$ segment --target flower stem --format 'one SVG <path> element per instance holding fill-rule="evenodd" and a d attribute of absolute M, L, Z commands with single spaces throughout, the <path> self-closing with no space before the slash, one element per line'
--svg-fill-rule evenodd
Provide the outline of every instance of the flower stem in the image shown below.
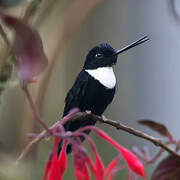
<path fill-rule="evenodd" d="M 41 119 L 40 114 L 37 109 L 32 99 L 32 98 L 31 94 L 30 94 L 26 84 L 24 84 L 20 87 L 22 87 L 22 89 L 24 92 L 26 96 L 32 111 L 35 119 L 51 136 L 52 134 L 52 133 L 44 121 Z"/>

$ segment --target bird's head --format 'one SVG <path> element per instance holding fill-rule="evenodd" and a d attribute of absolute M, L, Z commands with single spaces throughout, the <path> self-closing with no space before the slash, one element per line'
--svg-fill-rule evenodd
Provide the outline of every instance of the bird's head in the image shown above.
<path fill-rule="evenodd" d="M 96 69 L 102 67 L 112 67 L 115 63 L 116 65 L 117 59 L 119 54 L 125 51 L 142 43 L 148 40 L 149 40 L 148 36 L 145 36 L 141 38 L 132 43 L 125 47 L 119 50 L 115 51 L 109 44 L 105 43 L 101 43 L 100 45 L 95 47 L 90 50 L 86 58 L 85 63 L 83 68 L 86 69 Z"/>

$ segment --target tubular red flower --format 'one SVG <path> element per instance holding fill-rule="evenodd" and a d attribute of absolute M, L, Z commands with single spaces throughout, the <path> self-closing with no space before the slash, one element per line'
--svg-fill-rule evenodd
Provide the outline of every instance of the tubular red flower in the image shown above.
<path fill-rule="evenodd" d="M 58 141 L 59 143 L 57 136 L 54 141 L 54 146 L 53 150 L 52 155 L 48 161 L 46 167 L 45 173 L 43 179 L 44 180 L 48 179 L 49 180 L 62 180 L 63 175 L 67 167 L 67 162 L 66 149 L 67 141 L 64 142 L 62 149 L 59 156 L 57 154 L 57 149 Z"/>
<path fill-rule="evenodd" d="M 67 167 L 66 147 L 68 143 L 71 143 L 74 163 L 75 174 L 77 180 L 90 180 L 90 176 L 88 167 L 90 168 L 97 180 L 112 180 L 118 170 L 124 167 L 118 165 L 122 156 L 126 162 L 129 169 L 141 176 L 145 178 L 145 174 L 144 167 L 134 154 L 127 149 L 123 147 L 105 133 L 97 128 L 93 126 L 88 126 L 80 129 L 74 132 L 68 133 L 66 132 L 63 136 L 67 140 L 60 139 L 64 141 L 62 149 L 58 157 L 58 151 L 59 137 L 55 137 L 52 155 L 47 163 L 45 172 L 43 180 L 62 180 L 63 175 Z M 96 132 L 99 136 L 111 144 L 119 150 L 122 155 L 121 157 L 119 156 L 111 161 L 105 171 L 104 166 L 102 161 L 97 151 L 93 141 L 88 135 L 83 132 L 87 130 L 92 130 Z M 90 146 L 94 154 L 95 163 L 91 158 L 81 144 L 80 137 L 83 137 L 88 140 Z"/>
<path fill-rule="evenodd" d="M 96 152 L 98 151 L 95 151 L 95 155 L 96 159 L 95 163 L 96 165 L 96 171 L 97 175 L 96 173 L 97 177 L 97 180 L 99 180 L 103 179 L 104 173 L 104 167 L 101 159 L 98 153 Z"/>
<path fill-rule="evenodd" d="M 90 177 L 89 172 L 87 166 L 88 157 L 86 153 L 80 150 L 77 150 L 79 151 L 73 152 L 74 163 L 75 173 L 77 180 L 90 180 Z"/>
<path fill-rule="evenodd" d="M 86 164 L 82 164 L 82 166 L 80 166 L 80 164 L 76 165 L 75 166 L 75 172 L 77 180 L 90 180 L 90 177 L 88 169 Z M 81 169 L 79 168 L 81 167 Z"/>
<path fill-rule="evenodd" d="M 95 165 L 93 162 L 89 156 L 88 155 L 87 162 L 90 168 L 94 174 L 96 178 L 96 180 L 103 180 L 104 172 L 104 166 L 100 156 L 99 155 L 96 149 L 96 147 L 93 141 L 87 134 L 83 133 L 79 133 L 80 136 L 85 136 L 83 137 L 87 139 L 90 146 L 94 154 L 95 158 Z"/>
<path fill-rule="evenodd" d="M 59 158 L 59 170 L 62 177 L 64 173 L 67 168 L 67 158 L 66 149 L 67 141 L 65 141 L 63 145 L 63 147 L 61 151 L 58 160 Z"/>
<path fill-rule="evenodd" d="M 94 126 L 86 126 L 86 127 L 79 129 L 81 130 L 76 131 L 76 133 L 78 133 L 88 130 L 92 130 L 94 131 L 101 137 L 111 144 L 119 150 L 127 163 L 128 166 L 132 171 L 145 178 L 145 172 L 143 164 L 142 164 L 134 154 L 127 149 L 121 146 L 114 140 L 110 137 L 104 132 Z"/>
<path fill-rule="evenodd" d="M 104 166 L 102 162 L 101 158 L 96 150 L 95 144 L 94 146 L 92 139 L 91 142 L 89 141 L 90 142 L 91 148 L 94 153 L 95 157 L 95 172 L 96 180 L 102 180 L 104 175 Z M 88 139 L 88 140 L 90 140 L 89 136 Z"/>
<path fill-rule="evenodd" d="M 48 177 L 48 180 L 61 180 L 62 178 L 61 174 L 60 173 L 58 165 L 59 165 L 58 158 L 57 156 L 54 156 L 52 160 L 51 166 Z"/>
<path fill-rule="evenodd" d="M 79 133 L 79 135 L 83 136 L 87 139 L 92 150 L 94 154 L 95 158 L 95 165 L 93 162 L 89 156 L 88 155 L 88 159 L 87 161 L 90 168 L 94 174 L 96 178 L 96 180 L 103 180 L 107 179 L 108 180 L 112 180 L 114 177 L 116 173 L 119 169 L 118 165 L 117 167 L 119 160 L 120 162 L 121 157 L 119 156 L 112 160 L 106 169 L 106 171 L 104 170 L 104 166 L 100 156 L 99 155 L 97 151 L 94 143 L 91 138 L 87 135 L 83 133 Z"/>
<path fill-rule="evenodd" d="M 97 132 L 99 135 L 100 136 L 110 143 L 118 149 L 121 153 L 128 165 L 131 170 L 143 177 L 145 177 L 145 172 L 143 164 L 142 164 L 134 154 L 127 149 L 121 146 L 114 140 L 107 135 L 107 134 L 100 130 L 97 131 Z"/>
<path fill-rule="evenodd" d="M 89 166 L 91 170 L 95 176 L 96 178 L 96 168 L 93 163 L 92 159 L 89 157 L 87 159 L 87 163 Z"/>
<path fill-rule="evenodd" d="M 46 164 L 46 166 L 45 171 L 43 176 L 43 180 L 47 180 L 47 178 L 49 173 L 50 167 L 51 169 L 52 158 L 52 154 L 51 154 Z"/>
<path fill-rule="evenodd" d="M 95 164 L 93 163 L 90 157 L 88 157 L 87 162 L 94 175 L 96 178 L 96 180 L 103 180 L 104 174 L 104 166 L 100 157 L 97 151 L 96 150 L 96 149 L 93 150 L 95 157 Z"/>

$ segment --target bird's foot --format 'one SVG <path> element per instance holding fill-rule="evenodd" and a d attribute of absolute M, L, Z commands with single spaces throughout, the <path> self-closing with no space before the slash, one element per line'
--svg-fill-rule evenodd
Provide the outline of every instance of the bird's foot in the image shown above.
<path fill-rule="evenodd" d="M 101 115 L 101 118 L 105 121 L 108 119 L 103 115 Z"/>
<path fill-rule="evenodd" d="M 89 114 L 93 113 L 89 110 L 84 111 L 88 114 Z"/>

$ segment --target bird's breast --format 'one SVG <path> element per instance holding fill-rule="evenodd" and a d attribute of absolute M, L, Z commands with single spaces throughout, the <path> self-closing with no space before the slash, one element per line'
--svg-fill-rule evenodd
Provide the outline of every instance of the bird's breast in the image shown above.
<path fill-rule="evenodd" d="M 90 70 L 85 70 L 88 74 L 98 81 L 104 86 L 109 89 L 113 89 L 115 87 L 116 83 L 116 79 L 114 74 L 113 69 L 112 67 L 101 67 L 96 69 Z"/>

